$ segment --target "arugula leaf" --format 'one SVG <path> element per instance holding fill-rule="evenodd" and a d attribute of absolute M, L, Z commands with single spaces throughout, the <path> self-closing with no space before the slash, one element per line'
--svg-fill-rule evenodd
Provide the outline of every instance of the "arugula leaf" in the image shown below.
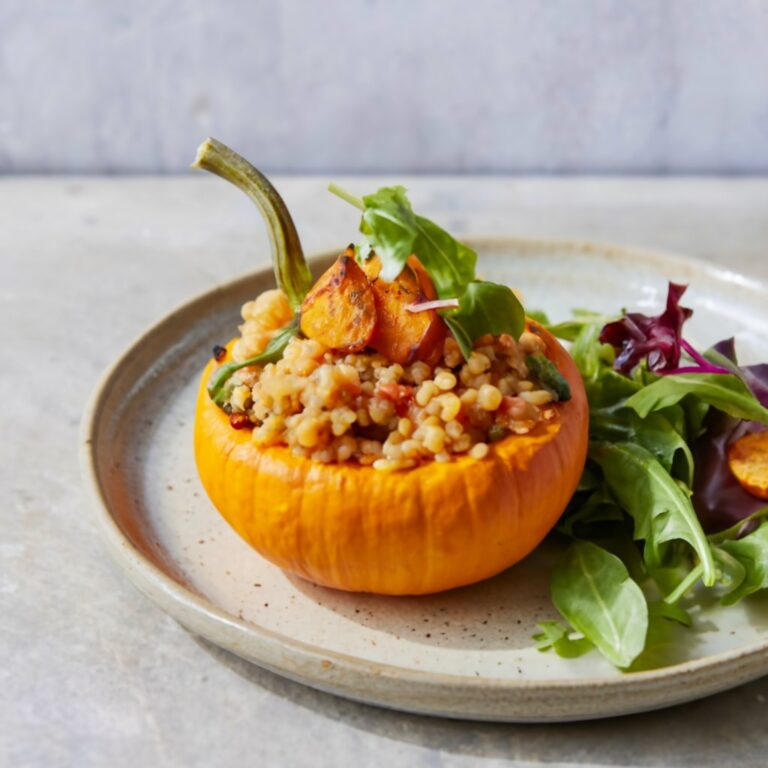
<path fill-rule="evenodd" d="M 622 507 L 631 515 L 635 522 L 635 538 L 645 540 L 645 558 L 650 568 L 661 566 L 663 557 L 661 544 L 679 539 L 687 542 L 694 549 L 703 567 L 703 582 L 710 587 L 717 581 L 712 550 L 697 518 L 689 496 L 647 449 L 629 442 L 595 442 L 590 445 L 590 458 L 600 465 L 609 488 Z"/>
<path fill-rule="evenodd" d="M 648 608 L 642 589 L 630 578 L 625 566 L 619 558 L 589 541 L 575 541 L 553 572 L 551 588 L 553 602 L 560 613 L 574 628 L 592 642 L 605 657 L 618 667 L 628 667 L 644 648 L 648 624 Z"/>
<path fill-rule="evenodd" d="M 597 377 L 584 383 L 590 407 L 590 415 L 598 412 L 607 416 L 618 410 L 623 408 L 627 399 L 641 389 L 642 385 L 636 381 L 616 372 L 610 367 L 603 365 Z"/>
<path fill-rule="evenodd" d="M 597 325 L 601 326 L 612 318 L 590 310 L 582 309 L 572 309 L 573 319 L 554 324 L 551 324 L 543 313 L 544 320 L 539 320 L 552 334 L 558 338 L 568 341 L 574 341 L 584 328 L 588 325 Z M 535 316 L 529 312 L 530 317 Z"/>
<path fill-rule="evenodd" d="M 553 336 L 566 341 L 574 341 L 588 323 L 587 322 L 573 319 L 555 324 L 543 323 Z"/>
<path fill-rule="evenodd" d="M 451 298 L 460 295 L 475 277 L 476 253 L 467 246 L 459 242 L 433 222 L 421 216 L 415 216 L 420 232 L 416 242 L 414 251 L 429 273 L 440 298 Z"/>
<path fill-rule="evenodd" d="M 602 487 L 602 480 L 597 473 L 587 466 L 585 466 L 583 470 L 577 487 L 576 492 L 589 491 Z"/>
<path fill-rule="evenodd" d="M 543 355 L 537 354 L 526 357 L 526 364 L 529 369 L 537 380 L 546 388 L 555 394 L 558 401 L 568 401 L 571 397 L 571 391 L 569 383 L 563 376 L 552 361 Z"/>
<path fill-rule="evenodd" d="M 688 437 L 688 421 L 686 412 L 683 404 L 677 404 L 655 412 L 662 416 L 668 421 L 670 425 L 677 433 L 683 437 Z"/>
<path fill-rule="evenodd" d="M 387 281 L 394 281 L 403 269 L 408 258 L 415 250 L 415 244 L 419 235 L 418 224 L 403 186 L 381 188 L 376 193 L 363 197 L 364 207 L 360 230 L 377 253 L 382 262 L 381 278 Z"/>
<path fill-rule="evenodd" d="M 627 406 L 632 408 L 643 418 L 651 412 L 677 403 L 687 395 L 693 395 L 702 401 L 733 417 L 768 423 L 768 409 L 762 406 L 742 380 L 735 375 L 727 374 L 704 374 L 691 373 L 667 375 L 662 377 L 640 390 L 627 401 Z"/>
<path fill-rule="evenodd" d="M 298 333 L 298 322 L 294 320 L 282 329 L 272 338 L 263 352 L 253 357 L 241 362 L 234 361 L 223 365 L 215 369 L 207 388 L 208 394 L 216 405 L 222 405 L 226 399 L 227 395 L 226 384 L 233 374 L 238 370 L 251 365 L 263 365 L 276 362 L 282 358 L 283 353 L 291 338 Z"/>
<path fill-rule="evenodd" d="M 674 621 L 683 626 L 688 627 L 692 626 L 692 619 L 689 613 L 678 605 L 668 603 L 662 600 L 648 602 L 649 618 L 662 618 Z"/>
<path fill-rule="evenodd" d="M 679 558 L 674 562 L 661 567 L 649 568 L 647 572 L 659 594 L 663 596 L 665 601 L 669 601 L 668 595 L 672 594 L 677 588 L 689 575 L 694 570 L 699 570 L 695 579 L 699 580 L 701 575 L 701 568 L 697 564 L 692 570 L 690 559 Z"/>
<path fill-rule="evenodd" d="M 733 557 L 744 568 L 744 575 L 740 582 L 736 584 L 735 588 L 722 599 L 723 604 L 728 605 L 739 601 L 744 597 L 761 589 L 768 588 L 768 523 L 764 522 L 755 531 L 741 539 L 722 542 L 718 546 L 719 550 Z"/>
<path fill-rule="evenodd" d="M 459 298 L 459 309 L 441 313 L 445 321 L 453 333 L 465 358 L 469 359 L 474 340 L 488 333 L 495 334 L 508 333 L 517 339 L 523 331 L 525 322 L 525 312 L 517 297 L 508 287 L 485 281 L 475 281 L 468 284 L 465 293 Z"/>
<path fill-rule="evenodd" d="M 586 384 L 598 378 L 606 365 L 612 363 L 614 354 L 612 347 L 602 344 L 598 341 L 602 325 L 602 316 L 585 322 L 574 338 L 570 353 L 580 372 Z"/>
<path fill-rule="evenodd" d="M 332 184 L 329 190 L 362 210 L 361 230 L 382 261 L 381 278 L 387 281 L 395 280 L 403 269 L 409 256 L 415 253 L 428 272 L 440 298 L 453 298 L 461 296 L 469 283 L 475 278 L 476 253 L 430 220 L 415 214 L 402 186 L 384 187 L 372 194 L 359 199 Z"/>
<path fill-rule="evenodd" d="M 668 473 L 681 479 L 689 486 L 693 483 L 694 462 L 692 453 L 686 441 L 662 412 L 655 412 L 642 419 L 633 411 L 627 408 L 622 408 L 614 413 L 606 414 L 599 412 L 593 413 L 590 419 L 590 435 L 593 440 L 634 443 L 641 445 L 654 455 Z"/>
<path fill-rule="evenodd" d="M 572 638 L 568 628 L 558 621 L 546 620 L 538 623 L 542 631 L 531 638 L 537 643 L 537 649 L 542 652 L 551 648 L 560 656 L 564 658 L 574 658 L 580 656 L 594 648 L 593 643 L 585 637 Z"/>
<path fill-rule="evenodd" d="M 585 502 L 579 505 L 573 505 L 572 509 L 561 518 L 557 528 L 558 531 L 570 537 L 575 537 L 576 528 L 578 525 L 580 531 L 586 526 L 593 526 L 601 523 L 612 522 L 621 522 L 624 518 L 624 513 L 603 483 L 588 496 Z"/>
<path fill-rule="evenodd" d="M 768 505 L 766 505 L 724 530 L 709 535 L 709 540 L 714 544 L 719 544 L 725 541 L 733 539 L 740 539 L 757 529 L 763 520 L 768 517 Z"/>
<path fill-rule="evenodd" d="M 744 564 L 736 557 L 721 547 L 715 547 L 714 552 L 719 571 L 718 585 L 725 588 L 725 594 L 720 601 L 727 606 L 729 598 L 733 598 L 730 602 L 737 602 L 738 597 L 734 598 L 733 594 L 742 585 L 747 575 L 747 570 Z"/>
<path fill-rule="evenodd" d="M 702 563 L 698 563 L 693 569 L 689 570 L 685 576 L 677 583 L 670 593 L 665 596 L 664 602 L 671 605 L 675 604 L 686 595 L 686 593 L 694 587 L 702 577 L 703 571 Z M 679 564 L 677 568 L 666 569 L 662 568 L 653 570 L 652 572 L 655 582 L 661 586 L 663 580 L 659 578 L 660 574 L 676 570 L 678 571 L 682 570 Z M 722 572 L 718 572 L 718 579 L 722 576 Z"/>

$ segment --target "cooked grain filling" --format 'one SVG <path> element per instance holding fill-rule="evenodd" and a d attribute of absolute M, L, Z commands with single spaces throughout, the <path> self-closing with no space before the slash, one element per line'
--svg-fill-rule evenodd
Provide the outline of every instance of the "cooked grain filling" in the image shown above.
<path fill-rule="evenodd" d="M 337 353 L 310 339 L 292 338 L 278 363 L 244 368 L 234 374 L 225 409 L 234 414 L 245 414 L 253 426 L 252 439 L 261 446 L 286 445 L 296 454 L 321 462 L 354 462 L 383 470 L 404 469 L 425 461 L 446 462 L 459 453 L 481 460 L 489 452 L 489 444 L 510 434 L 528 434 L 537 424 L 555 418 L 554 395 L 531 378 L 525 360 L 527 355 L 544 353 L 545 344 L 537 334 L 526 331 L 517 342 L 510 335 L 487 336 L 477 340 L 469 360 L 464 360 L 453 337 L 446 338 L 441 361 L 435 366 L 419 361 L 409 365 L 392 364 L 375 351 L 351 354 Z M 273 335 L 293 317 L 286 298 L 279 290 L 269 290 L 242 307 L 241 336 L 233 346 L 232 357 L 240 362 L 262 352 Z"/>

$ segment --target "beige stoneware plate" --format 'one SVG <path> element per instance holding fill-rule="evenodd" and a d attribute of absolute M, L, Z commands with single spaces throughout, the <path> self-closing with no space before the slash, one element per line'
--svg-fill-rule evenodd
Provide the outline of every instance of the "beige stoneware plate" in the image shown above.
<path fill-rule="evenodd" d="M 234 336 L 240 305 L 274 283 L 266 270 L 221 286 L 181 307 L 142 335 L 103 376 L 83 417 L 82 454 L 85 480 L 110 551 L 135 585 L 190 631 L 254 663 L 302 683 L 352 699 L 406 711 L 451 717 L 516 722 L 586 719 L 637 712 L 683 702 L 729 688 L 768 673 L 768 598 L 755 597 L 734 608 L 709 607 L 695 616 L 695 628 L 649 661 L 664 667 L 621 674 L 593 652 L 573 661 L 537 651 L 530 640 L 538 620 L 555 617 L 548 596 L 548 572 L 557 553 L 547 544 L 521 564 L 485 583 L 429 597 L 391 598 L 335 592 L 289 576 L 253 552 L 216 513 L 198 482 L 192 451 L 193 409 L 198 378 L 213 345 Z M 668 279 L 691 283 L 685 304 L 695 307 L 689 337 L 705 345 L 731 334 L 737 336 L 744 363 L 768 358 L 768 287 L 747 278 L 694 261 L 646 251 L 578 243 L 480 239 L 467 241 L 479 251 L 481 276 L 521 288 L 529 307 L 545 309 L 553 320 L 565 319 L 573 306 L 614 312 L 622 306 L 654 311 L 663 304 Z M 314 264 L 319 268 L 330 260 L 328 253 Z"/>

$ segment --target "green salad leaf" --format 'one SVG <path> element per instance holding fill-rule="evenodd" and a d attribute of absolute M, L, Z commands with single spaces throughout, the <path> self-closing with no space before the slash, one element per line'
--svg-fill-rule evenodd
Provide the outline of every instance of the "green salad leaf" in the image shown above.
<path fill-rule="evenodd" d="M 553 573 L 551 584 L 552 601 L 561 615 L 579 632 L 599 649 L 602 654 L 618 667 L 625 668 L 643 651 L 648 627 L 648 606 L 641 588 L 631 579 L 625 566 L 619 558 L 591 542 L 578 540 L 571 545 Z"/>
<path fill-rule="evenodd" d="M 719 544 L 725 541 L 739 539 L 748 534 L 757 527 L 755 523 L 762 523 L 768 516 L 768 504 L 724 530 L 709 535 L 710 541 L 714 544 Z"/>
<path fill-rule="evenodd" d="M 604 345 L 599 342 L 599 337 L 603 321 L 601 315 L 584 319 L 579 330 L 571 329 L 565 334 L 566 339 L 573 332 L 572 344 L 570 352 L 586 384 L 595 381 L 601 375 L 607 364 L 612 363 L 614 355 L 613 349 L 608 345 Z M 556 335 L 564 333 L 564 329 L 555 327 L 554 331 L 550 329 Z"/>
<path fill-rule="evenodd" d="M 649 602 L 648 606 L 650 618 L 664 618 L 674 621 L 683 626 L 687 627 L 691 627 L 693 623 L 690 613 L 678 605 L 661 600 Z"/>
<path fill-rule="evenodd" d="M 567 536 L 576 537 L 576 532 L 582 530 L 587 526 L 594 526 L 609 522 L 621 523 L 625 516 L 623 510 L 603 482 L 601 480 L 597 487 L 589 492 L 586 500 L 574 505 L 561 519 L 558 525 L 558 530 Z"/>
<path fill-rule="evenodd" d="M 415 253 L 429 274 L 441 299 L 460 297 L 475 278 L 476 253 L 470 248 L 457 241 L 448 233 L 433 222 L 414 213 L 403 186 L 382 187 L 376 192 L 359 199 L 334 184 L 330 184 L 329 190 L 362 211 L 360 230 L 382 261 L 381 279 L 392 281 L 398 277 L 410 255 Z"/>
<path fill-rule="evenodd" d="M 611 369 L 606 367 L 604 363 L 598 363 L 597 374 L 591 379 L 585 381 L 585 386 L 590 406 L 590 414 L 599 413 L 603 415 L 612 415 L 625 407 L 626 400 L 641 388 L 642 384 L 634 380 L 621 375 Z"/>
<path fill-rule="evenodd" d="M 612 413 L 606 413 L 598 410 L 591 415 L 590 426 L 592 438 L 599 441 L 619 443 L 634 443 L 643 447 L 661 463 L 667 473 L 682 480 L 689 486 L 693 484 L 694 462 L 692 452 L 679 428 L 675 427 L 666 414 L 662 411 L 651 413 L 644 419 L 628 408 L 621 408 Z"/>
<path fill-rule="evenodd" d="M 709 586 L 715 585 L 716 577 L 714 559 L 710 544 L 699 522 L 688 494 L 669 474 L 650 451 L 639 445 L 627 442 L 596 442 L 591 445 L 589 455 L 602 469 L 606 483 L 614 496 L 635 522 L 635 538 L 645 540 L 645 560 L 652 567 L 660 567 L 664 562 L 663 543 L 679 540 L 686 541 L 697 554 L 702 565 L 704 583 Z"/>
<path fill-rule="evenodd" d="M 409 256 L 415 252 L 415 245 L 420 233 L 419 226 L 403 186 L 381 188 L 376 193 L 363 197 L 364 206 L 360 229 L 370 247 L 377 252 L 382 262 L 381 278 L 390 282 L 395 280 L 404 267 Z"/>
<path fill-rule="evenodd" d="M 272 338 L 263 352 L 244 361 L 235 361 L 224 364 L 215 369 L 207 388 L 208 394 L 217 405 L 221 405 L 226 401 L 228 393 L 227 384 L 234 373 L 244 367 L 256 365 L 260 366 L 276 362 L 282 358 L 283 353 L 291 338 L 298 333 L 298 322 L 294 320 L 282 329 Z"/>
<path fill-rule="evenodd" d="M 599 332 L 604 324 L 614 319 L 591 310 L 580 308 L 576 308 L 572 310 L 573 319 L 554 324 L 550 323 L 545 313 L 541 313 L 545 319 L 539 322 L 545 325 L 552 334 L 558 338 L 568 341 L 575 341 L 581 332 L 588 326 L 595 326 L 599 336 Z"/>
<path fill-rule="evenodd" d="M 723 548 L 715 546 L 713 549 L 719 572 L 718 587 L 725 593 L 720 601 L 727 605 L 730 597 L 733 604 L 740 599 L 736 592 L 743 583 L 747 575 L 747 569 L 741 561 Z M 694 578 L 695 568 L 687 578 L 687 591 L 690 591 L 695 584 Z M 684 595 L 683 586 L 677 588 L 676 593 L 666 598 L 667 602 L 675 602 L 674 598 L 678 595 Z"/>
<path fill-rule="evenodd" d="M 575 658 L 582 655 L 595 647 L 593 643 L 585 637 L 573 637 L 571 631 L 559 621 L 547 620 L 539 622 L 540 633 L 535 634 L 532 638 L 536 641 L 538 650 L 543 651 L 551 648 L 560 656 L 564 658 Z"/>
<path fill-rule="evenodd" d="M 464 294 L 459 298 L 459 309 L 440 313 L 455 337 L 465 358 L 470 358 L 474 340 L 488 333 L 497 335 L 505 332 L 518 339 L 524 328 L 525 320 L 524 309 L 515 295 L 508 287 L 485 281 L 473 281 L 467 285 Z"/>
<path fill-rule="evenodd" d="M 414 213 L 403 186 L 383 187 L 373 194 L 362 197 L 364 207 L 360 229 L 382 261 L 382 279 L 393 281 L 401 272 L 408 257 L 415 253 L 428 272 L 440 298 L 451 298 L 461 296 L 475 276 L 476 255 L 473 250 L 454 239 L 451 235 L 429 220 Z"/>
<path fill-rule="evenodd" d="M 627 402 L 627 406 L 634 409 L 642 418 L 652 412 L 676 404 L 689 395 L 693 395 L 700 401 L 736 418 L 768 423 L 768 410 L 761 405 L 743 381 L 735 375 L 727 374 L 712 374 L 688 373 L 663 376 L 634 394 Z"/>
<path fill-rule="evenodd" d="M 742 578 L 735 581 L 732 590 L 723 597 L 723 603 L 727 605 L 737 602 L 746 596 L 762 589 L 768 588 L 768 522 L 763 522 L 756 530 L 740 539 L 721 542 L 718 546 L 718 550 L 729 555 L 737 561 L 743 570 Z"/>

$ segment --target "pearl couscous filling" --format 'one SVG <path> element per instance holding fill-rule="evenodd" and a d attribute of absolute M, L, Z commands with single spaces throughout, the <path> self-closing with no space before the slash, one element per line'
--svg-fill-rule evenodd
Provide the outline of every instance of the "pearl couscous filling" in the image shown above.
<path fill-rule="evenodd" d="M 261 446 L 286 445 L 296 454 L 321 462 L 354 462 L 383 470 L 405 469 L 426 461 L 446 462 L 458 454 L 480 459 L 488 454 L 489 444 L 511 434 L 527 434 L 539 423 L 555 418 L 555 395 L 532 380 L 525 362 L 526 355 L 543 353 L 546 345 L 538 335 L 526 330 L 517 342 L 510 335 L 486 336 L 477 341 L 469 359 L 465 361 L 454 338 L 447 336 L 440 361 L 434 367 L 420 360 L 409 365 L 392 364 L 375 351 L 351 354 L 337 353 L 310 339 L 292 338 L 278 363 L 243 368 L 232 376 L 225 406 L 234 428 L 252 427 L 252 439 Z M 262 352 L 276 331 L 293 318 L 285 294 L 271 289 L 243 306 L 241 335 L 232 348 L 232 359 L 242 361 Z"/>

